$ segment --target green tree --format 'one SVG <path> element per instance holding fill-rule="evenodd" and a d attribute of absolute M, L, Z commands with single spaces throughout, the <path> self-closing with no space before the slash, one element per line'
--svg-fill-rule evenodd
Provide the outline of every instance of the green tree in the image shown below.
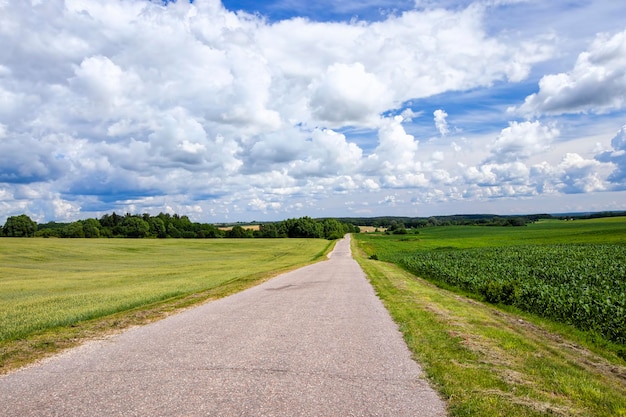
<path fill-rule="evenodd" d="M 35 237 L 51 238 L 52 237 L 58 238 L 62 237 L 62 233 L 63 229 L 47 228 L 41 228 L 35 233 Z"/>
<path fill-rule="evenodd" d="M 102 236 L 109 237 L 123 235 L 123 231 L 121 229 L 121 224 L 124 219 L 124 217 L 116 214 L 114 211 L 111 215 L 107 214 L 103 215 L 100 219 L 101 228 L 100 233 Z"/>
<path fill-rule="evenodd" d="M 111 215 L 107 214 L 103 215 L 99 221 L 102 227 L 106 227 L 112 229 L 117 226 L 122 222 L 124 218 L 123 217 L 118 215 L 114 212 Z"/>
<path fill-rule="evenodd" d="M 7 219 L 5 224 L 3 228 L 3 235 L 9 237 L 33 237 L 37 229 L 37 223 L 31 220 L 27 215 L 23 214 L 18 216 L 12 216 Z"/>
<path fill-rule="evenodd" d="M 251 230 L 247 230 L 243 228 L 243 227 L 239 225 L 236 225 L 232 227 L 232 229 L 227 231 L 225 237 L 230 238 L 248 238 L 253 237 L 253 233 Z"/>
<path fill-rule="evenodd" d="M 77 221 L 68 225 L 63 229 L 62 233 L 62 237 L 69 238 L 84 238 L 85 236 L 83 225 L 82 221 Z"/>
<path fill-rule="evenodd" d="M 272 223 L 264 223 L 259 226 L 259 230 L 254 233 L 255 237 L 264 238 L 283 238 L 287 236 L 283 229 L 279 228 L 278 224 Z"/>
<path fill-rule="evenodd" d="M 134 216 L 126 216 L 122 222 L 121 226 L 124 236 L 131 238 L 143 238 L 148 236 L 150 231 L 150 225 L 140 217 Z"/>
<path fill-rule="evenodd" d="M 166 228 L 165 224 L 160 217 L 149 217 L 147 221 L 150 227 L 150 235 L 159 238 L 163 238 L 167 237 Z M 144 220 L 145 222 L 145 217 Z"/>
<path fill-rule="evenodd" d="M 173 214 L 169 220 L 169 224 L 176 228 L 180 232 L 180 236 L 183 236 L 184 232 L 192 232 L 194 228 L 192 223 L 188 217 L 184 215 L 180 216 L 177 214 Z"/>
<path fill-rule="evenodd" d="M 320 223 L 316 221 L 309 217 L 304 217 L 296 219 L 289 223 L 288 234 L 289 238 L 322 238 L 324 234 L 323 227 Z"/>
<path fill-rule="evenodd" d="M 336 219 L 329 218 L 322 221 L 323 233 L 323 237 L 330 240 L 340 239 L 348 233 L 358 233 L 360 230 L 352 224 L 344 223 Z"/>
<path fill-rule="evenodd" d="M 64 228 L 69 224 L 65 223 L 59 223 L 52 221 L 42 224 L 38 224 L 37 231 L 35 234 L 35 237 L 44 237 L 48 238 L 51 237 L 55 237 L 59 238 L 62 237 L 62 232 Z"/>
<path fill-rule="evenodd" d="M 83 229 L 85 238 L 100 238 L 100 230 L 101 226 L 100 222 L 96 219 L 87 219 L 83 221 Z"/>
<path fill-rule="evenodd" d="M 194 223 L 194 229 L 197 238 L 219 238 L 224 237 L 224 232 L 216 227 L 210 224 Z"/>
<path fill-rule="evenodd" d="M 167 227 L 167 236 L 173 238 L 180 238 L 182 235 L 180 231 L 175 227 L 173 223 L 169 223 Z"/>

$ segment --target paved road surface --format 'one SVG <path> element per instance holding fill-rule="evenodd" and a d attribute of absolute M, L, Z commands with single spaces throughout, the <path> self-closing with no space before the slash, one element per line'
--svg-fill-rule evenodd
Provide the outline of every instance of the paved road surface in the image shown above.
<path fill-rule="evenodd" d="M 423 379 L 418 365 L 412 360 L 399 332 L 350 253 L 349 238 L 340 241 L 328 260 L 280 276 L 257 287 L 106 339 L 89 343 L 33 366 L 0 378 L 0 416 L 342 416 L 445 416 L 445 406 Z"/>

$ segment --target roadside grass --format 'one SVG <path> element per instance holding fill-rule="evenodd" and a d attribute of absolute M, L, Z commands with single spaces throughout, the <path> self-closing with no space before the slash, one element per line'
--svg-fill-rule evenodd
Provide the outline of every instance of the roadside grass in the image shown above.
<path fill-rule="evenodd" d="M 310 239 L 236 239 L 202 240 L 58 239 L 4 239 L 0 240 L 0 373 L 4 373 L 62 349 L 76 345 L 86 339 L 159 319 L 180 309 L 225 296 L 258 284 L 278 274 L 321 259 L 332 249 L 333 243 L 326 240 Z"/>
<path fill-rule="evenodd" d="M 624 361 L 610 351 L 598 353 L 599 347 L 591 348 L 570 328 L 522 313 L 518 314 L 482 303 L 438 287 L 405 271 L 393 264 L 368 259 L 372 249 L 366 240 L 353 239 L 353 254 L 369 278 L 381 299 L 398 325 L 417 361 L 422 365 L 427 377 L 448 403 L 450 416 L 626 416 L 626 367 Z"/>

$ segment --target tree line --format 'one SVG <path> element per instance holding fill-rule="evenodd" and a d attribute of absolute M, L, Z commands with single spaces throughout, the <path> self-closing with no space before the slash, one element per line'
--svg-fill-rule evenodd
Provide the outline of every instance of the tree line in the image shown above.
<path fill-rule="evenodd" d="M 556 218 L 549 214 L 514 215 L 472 214 L 466 215 L 456 215 L 421 217 L 409 217 L 387 216 L 364 218 L 337 218 L 337 220 L 344 222 L 350 222 L 362 226 L 369 226 L 395 230 L 408 229 L 416 229 L 428 227 L 447 226 L 470 226 L 468 225 L 507 227 L 514 226 L 524 226 L 542 219 L 549 219 Z"/>
<path fill-rule="evenodd" d="M 324 219 L 313 219 L 309 217 L 294 218 L 278 222 L 260 224 L 257 231 L 236 225 L 226 230 L 212 224 L 193 222 L 185 215 L 163 213 L 153 216 L 149 214 L 135 215 L 131 214 L 119 215 L 114 212 L 110 214 L 105 214 L 100 219 L 93 218 L 67 223 L 50 222 L 42 224 L 38 224 L 25 214 L 9 217 L 4 225 L 0 227 L 0 236 L 9 237 L 108 238 L 269 238 L 315 238 L 338 239 L 349 233 L 358 233 L 360 228 L 349 223 L 330 218 Z"/>

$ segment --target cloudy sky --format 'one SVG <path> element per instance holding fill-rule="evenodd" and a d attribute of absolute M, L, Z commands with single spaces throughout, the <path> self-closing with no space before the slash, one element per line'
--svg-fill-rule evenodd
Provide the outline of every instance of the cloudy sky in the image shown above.
<path fill-rule="evenodd" d="M 168 2 L 157 0 L 0 0 L 0 221 L 24 212 L 37 221 L 69 221 L 112 213 L 179 213 L 201 222 L 275 220 L 304 216 L 423 216 L 468 213 L 524 214 L 626 209 L 626 4 L 611 0 L 318 0 L 203 0 Z"/>

